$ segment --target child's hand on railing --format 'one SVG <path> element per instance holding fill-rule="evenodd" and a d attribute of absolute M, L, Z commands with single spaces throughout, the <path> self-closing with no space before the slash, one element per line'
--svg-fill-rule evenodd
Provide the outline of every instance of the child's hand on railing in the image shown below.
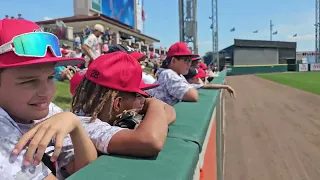
<path fill-rule="evenodd" d="M 234 98 L 235 99 L 236 99 L 236 95 L 235 90 L 230 86 L 228 84 L 226 89 L 230 94 L 230 96 Z"/>

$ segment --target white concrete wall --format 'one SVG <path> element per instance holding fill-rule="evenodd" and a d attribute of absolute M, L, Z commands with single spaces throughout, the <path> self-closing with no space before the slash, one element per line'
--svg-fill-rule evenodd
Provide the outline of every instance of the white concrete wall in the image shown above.
<path fill-rule="evenodd" d="M 91 1 L 89 0 L 73 0 L 74 9 L 74 13 L 75 17 L 77 15 L 89 15 L 89 10 L 91 7 L 91 3 L 90 5 Z"/>

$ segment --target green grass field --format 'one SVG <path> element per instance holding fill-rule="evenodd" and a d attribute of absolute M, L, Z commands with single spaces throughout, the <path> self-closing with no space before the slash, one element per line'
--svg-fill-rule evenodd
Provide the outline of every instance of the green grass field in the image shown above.
<path fill-rule="evenodd" d="M 259 77 L 270 80 L 275 82 L 293 87 L 298 89 L 303 90 L 320 95 L 320 72 L 296 72 L 296 73 L 266 74 L 262 74 L 256 75 Z"/>
<path fill-rule="evenodd" d="M 72 99 L 72 97 L 70 93 L 69 86 L 69 82 L 67 81 L 63 82 L 55 82 L 56 86 L 56 95 L 53 102 L 57 105 L 63 109 L 70 108 Z"/>

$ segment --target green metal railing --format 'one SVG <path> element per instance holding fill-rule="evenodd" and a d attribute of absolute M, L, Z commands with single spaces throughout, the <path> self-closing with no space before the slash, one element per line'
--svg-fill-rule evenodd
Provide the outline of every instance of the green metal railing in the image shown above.
<path fill-rule="evenodd" d="M 221 90 L 199 90 L 199 102 L 193 103 L 188 103 L 182 102 L 176 105 L 177 119 L 175 123 L 170 126 L 169 134 L 163 149 L 155 159 L 146 159 L 117 156 L 101 156 L 95 161 L 82 169 L 67 179 L 72 180 L 98 180 L 102 179 L 121 180 L 188 180 L 199 179 L 199 174 L 197 168 L 201 168 L 199 161 L 201 161 L 200 153 L 204 150 L 203 147 L 212 118 L 213 113 L 216 111 L 216 119 L 217 175 L 218 180 L 223 180 L 223 159 L 224 146 L 223 123 L 223 103 Z M 219 84 L 223 84 L 226 76 L 226 71 L 222 71 L 220 76 L 214 79 L 211 83 Z"/>

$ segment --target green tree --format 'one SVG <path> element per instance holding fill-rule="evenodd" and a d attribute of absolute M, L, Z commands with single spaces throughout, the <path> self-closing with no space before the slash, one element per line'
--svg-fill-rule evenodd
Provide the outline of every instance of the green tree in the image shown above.
<path fill-rule="evenodd" d="M 210 51 L 206 53 L 203 57 L 204 64 L 205 62 L 208 66 L 212 61 L 212 57 L 213 58 L 212 54 L 214 54 Z"/>

